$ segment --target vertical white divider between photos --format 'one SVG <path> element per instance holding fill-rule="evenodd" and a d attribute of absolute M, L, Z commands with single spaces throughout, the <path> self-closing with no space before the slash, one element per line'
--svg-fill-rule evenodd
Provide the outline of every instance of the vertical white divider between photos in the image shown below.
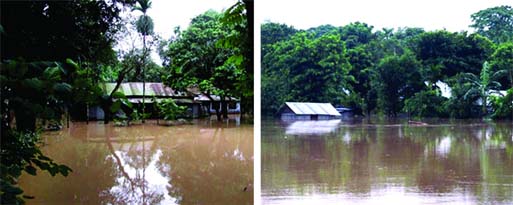
<path fill-rule="evenodd" d="M 261 199 L 261 134 L 261 25 L 262 21 L 261 16 L 259 12 L 263 8 L 260 8 L 257 0 L 254 3 L 254 69 L 254 204 L 258 205 L 262 204 Z"/>

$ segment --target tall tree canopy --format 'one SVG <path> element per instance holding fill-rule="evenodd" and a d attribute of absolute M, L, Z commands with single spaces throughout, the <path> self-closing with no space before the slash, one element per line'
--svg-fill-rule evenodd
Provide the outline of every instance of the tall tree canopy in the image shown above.
<path fill-rule="evenodd" d="M 451 33 L 442 29 L 441 31 L 428 32 L 421 34 L 416 46 L 417 48 L 418 57 L 427 68 L 432 81 L 444 77 L 451 77 L 461 72 L 468 72 L 476 74 L 480 72 L 482 63 L 493 53 L 493 43 L 487 39 L 477 34 L 468 35 L 465 33 Z"/>
<path fill-rule="evenodd" d="M 166 51 L 164 56 L 168 73 L 164 82 L 174 89 L 183 90 L 193 86 L 198 86 L 201 92 L 212 99 L 214 95 L 221 96 L 221 101 L 224 101 L 224 97 L 231 97 L 252 96 L 252 87 L 247 86 L 248 82 L 252 82 L 252 71 L 247 69 L 247 62 L 244 60 L 248 54 L 243 52 L 243 48 L 234 49 L 221 43 L 236 31 L 233 27 L 227 26 L 220 21 L 223 15 L 217 12 L 210 10 L 192 19 L 191 23 L 186 30 L 178 30 L 176 34 L 176 38 L 171 40 Z M 217 109 L 218 119 L 220 119 L 219 112 Z"/>
<path fill-rule="evenodd" d="M 499 89 L 512 91 L 513 83 L 511 60 L 513 51 L 511 35 L 510 14 L 511 9 L 508 5 L 484 10 L 472 15 L 476 32 L 451 32 L 444 30 L 426 31 L 421 28 L 403 28 L 374 30 L 373 26 L 361 22 L 357 22 L 342 26 L 323 25 L 305 30 L 297 30 L 287 25 L 267 22 L 262 25 L 262 112 L 268 115 L 275 114 L 285 101 L 319 101 L 352 107 L 355 113 L 368 115 L 374 113 L 395 116 L 404 112 L 414 116 L 445 117 L 457 117 L 461 118 L 487 116 L 491 112 L 484 112 L 483 104 L 488 109 L 494 110 L 493 116 L 513 116 L 503 114 L 510 106 L 501 96 L 489 98 L 487 94 Z M 482 83 L 488 86 L 480 86 L 477 79 L 488 74 L 501 84 L 500 88 L 494 83 Z M 480 90 L 480 95 L 465 95 L 472 90 Z M 481 103 L 480 99 L 492 99 L 494 103 L 487 102 Z M 490 61 L 489 67 L 482 68 L 485 61 Z M 448 96 L 445 87 L 451 88 L 450 96 Z"/>
<path fill-rule="evenodd" d="M 379 93 L 379 105 L 386 114 L 390 116 L 396 116 L 397 114 L 402 108 L 404 100 L 412 96 L 417 92 L 423 89 L 425 85 L 423 82 L 423 78 L 419 68 L 421 67 L 419 62 L 415 58 L 413 54 L 409 53 L 401 56 L 390 56 L 381 60 L 376 69 L 378 74 L 377 82 Z"/>
<path fill-rule="evenodd" d="M 502 43 L 507 42 L 513 40 L 513 7 L 504 5 L 490 8 L 479 11 L 471 15 L 473 24 L 469 25 L 475 29 L 477 33 L 482 35 L 490 39 L 496 43 Z"/>
<path fill-rule="evenodd" d="M 343 96 L 345 94 L 343 88 L 355 79 L 348 75 L 351 68 L 347 56 L 345 46 L 339 35 L 331 34 L 327 33 L 318 37 L 313 32 L 298 32 L 287 41 L 283 41 L 273 45 L 270 51 L 264 56 L 263 75 L 265 80 L 262 83 L 263 97 L 263 107 L 276 111 L 278 108 L 275 103 L 282 104 L 286 101 L 298 101 L 329 102 L 340 104 Z M 278 85 L 286 89 L 280 89 L 280 92 L 272 92 Z M 266 82 L 268 76 L 271 80 Z M 276 95 L 286 97 L 277 97 Z M 278 100 L 278 102 L 271 101 Z"/>
<path fill-rule="evenodd" d="M 229 57 L 224 64 L 228 66 L 233 65 L 240 72 L 237 76 L 235 85 L 236 95 L 240 97 L 242 114 L 253 114 L 253 92 L 254 70 L 254 59 L 253 55 L 254 47 L 254 4 L 253 0 L 239 0 L 224 12 L 220 20 L 223 26 L 228 28 L 231 32 L 226 37 L 219 40 L 217 46 L 227 49 L 231 49 L 233 53 Z"/>
<path fill-rule="evenodd" d="M 500 44 L 491 57 L 491 61 L 492 71 L 501 71 L 504 73 L 499 80 L 501 84 L 503 89 L 513 88 L 513 42 L 505 42 L 507 43 Z"/>

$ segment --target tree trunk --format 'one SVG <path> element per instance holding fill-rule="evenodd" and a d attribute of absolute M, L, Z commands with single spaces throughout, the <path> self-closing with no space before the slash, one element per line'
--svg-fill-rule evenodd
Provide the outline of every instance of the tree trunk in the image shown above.
<path fill-rule="evenodd" d="M 210 101 L 212 106 L 213 106 L 216 113 L 217 121 L 222 121 L 221 116 L 221 114 L 219 110 L 219 103 L 216 103 L 216 101 L 211 97 L 209 92 L 207 93 L 203 93 L 203 95 L 204 95 L 208 98 L 209 98 Z M 209 112 L 210 114 L 210 109 Z M 215 105 L 217 104 L 217 106 Z"/>
<path fill-rule="evenodd" d="M 108 124 L 111 117 L 112 116 L 110 111 L 110 107 L 111 107 L 113 103 L 112 102 L 112 98 L 109 98 L 107 99 L 101 103 L 101 108 L 103 109 L 104 113 L 104 124 Z"/>
<path fill-rule="evenodd" d="M 142 108 L 142 123 L 145 123 L 145 73 L 144 69 L 145 67 L 146 49 L 146 35 L 143 35 L 143 53 L 142 66 L 141 71 L 142 69 L 143 83 L 143 91 Z"/>
<path fill-rule="evenodd" d="M 242 94 L 240 97 L 240 119 L 243 120 L 244 118 L 245 113 L 246 115 L 245 111 L 246 113 L 246 109 L 243 108 L 246 106 L 243 106 L 245 101 L 244 97 Z"/>
<path fill-rule="evenodd" d="M 220 100 L 222 114 L 224 119 L 228 119 L 228 113 L 227 102 L 224 96 L 221 96 L 221 102 Z"/>
<path fill-rule="evenodd" d="M 219 107 L 220 103 L 218 103 L 214 102 L 213 107 L 214 105 L 214 109 L 216 112 L 217 121 L 222 121 L 222 118 L 221 113 L 219 109 Z"/>

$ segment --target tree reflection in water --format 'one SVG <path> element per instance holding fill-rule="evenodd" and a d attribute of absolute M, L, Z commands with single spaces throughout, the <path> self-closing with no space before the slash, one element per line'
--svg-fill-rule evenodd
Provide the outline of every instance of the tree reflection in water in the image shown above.
<path fill-rule="evenodd" d="M 253 134 L 240 129 L 232 127 L 222 127 L 218 126 L 199 129 L 188 135 L 199 136 L 195 138 L 187 138 L 171 147 L 163 147 L 163 152 L 158 163 L 161 163 L 161 172 L 170 178 L 170 185 L 168 188 L 170 195 L 177 198 L 177 202 L 181 204 L 209 204 L 213 202 L 217 204 L 251 204 L 252 198 L 252 190 L 248 192 L 243 191 L 244 187 L 252 183 L 253 167 L 253 143 L 246 138 L 249 138 L 248 134 Z M 166 165 L 171 165 L 171 169 L 165 169 Z"/>
<path fill-rule="evenodd" d="M 307 133 L 290 135 L 293 131 L 287 126 L 275 121 L 264 121 L 262 125 L 262 190 L 264 203 L 283 204 L 307 201 L 314 197 L 328 204 L 351 203 L 373 203 L 383 199 L 390 199 L 389 203 L 405 203 L 397 200 L 405 197 L 421 203 L 459 202 L 464 203 L 509 203 L 513 202 L 513 142 L 511 138 L 513 129 L 511 122 L 491 124 L 479 123 L 453 122 L 423 126 L 411 126 L 397 122 L 381 122 L 377 124 L 341 122 L 334 131 L 320 134 Z"/>
<path fill-rule="evenodd" d="M 232 122 L 217 124 L 198 120 L 195 125 L 167 127 L 150 124 L 118 128 L 110 125 L 77 123 L 71 125 L 70 129 L 53 133 L 45 133 L 48 145 L 42 150 L 57 161 L 70 165 L 74 171 L 67 178 L 42 175 L 36 177 L 24 175 L 19 182 L 27 190 L 27 194 L 37 196 L 28 203 L 40 204 L 166 204 L 251 204 L 253 199 L 252 190 L 244 193 L 243 188 L 252 183 L 253 175 L 253 132 L 252 125 L 235 126 Z"/>

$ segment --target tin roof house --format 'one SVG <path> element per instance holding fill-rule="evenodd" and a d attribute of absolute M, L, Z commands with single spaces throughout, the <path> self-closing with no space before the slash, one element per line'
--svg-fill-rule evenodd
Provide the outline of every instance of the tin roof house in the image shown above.
<path fill-rule="evenodd" d="M 191 118 L 195 118 L 212 113 L 212 106 L 220 106 L 219 103 L 215 104 L 215 102 L 219 102 L 220 98 L 217 96 L 213 96 L 214 101 L 211 100 L 202 94 L 194 88 L 188 89 L 184 92 L 174 90 L 166 86 L 162 83 L 151 82 L 147 82 L 144 87 L 145 89 L 145 95 L 144 102 L 146 105 L 146 110 L 150 113 L 156 113 L 157 111 L 153 110 L 153 106 L 149 105 L 160 102 L 165 99 L 172 98 L 176 103 L 187 107 L 186 115 Z M 137 106 L 141 105 L 143 100 L 143 82 L 126 82 L 120 84 L 120 86 L 117 90 L 125 95 L 129 101 Z M 94 107 L 88 110 L 88 119 L 94 119 L 99 120 L 104 118 L 104 114 L 102 109 L 98 107 Z M 228 105 L 228 111 L 231 113 L 240 113 L 240 105 L 237 99 L 233 98 L 227 99 Z M 111 93 L 117 83 L 104 83 L 100 85 L 105 93 Z"/>
<path fill-rule="evenodd" d="M 341 114 L 329 103 L 322 103 L 300 102 L 286 102 L 285 104 L 279 111 L 280 118 L 283 120 L 324 120 L 340 118 Z"/>

